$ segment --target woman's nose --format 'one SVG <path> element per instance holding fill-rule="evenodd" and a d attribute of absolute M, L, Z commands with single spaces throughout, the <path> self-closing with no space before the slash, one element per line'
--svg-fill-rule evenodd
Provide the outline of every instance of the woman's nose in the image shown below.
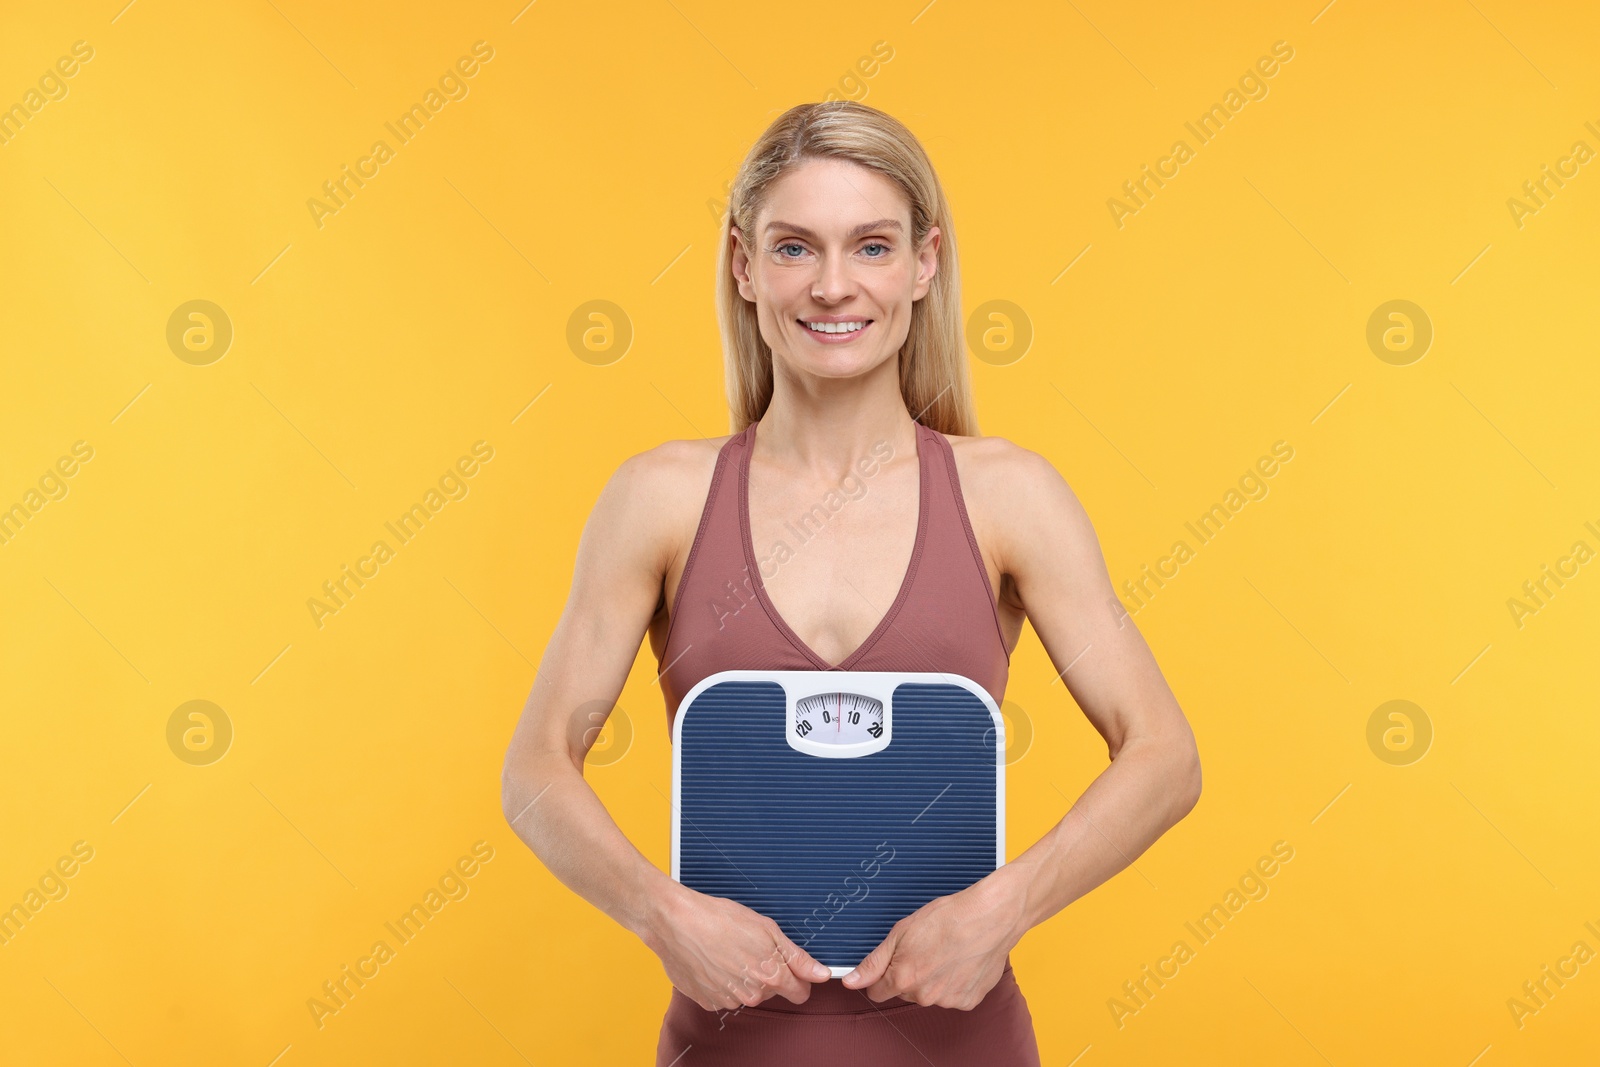
<path fill-rule="evenodd" d="M 819 259 L 816 278 L 813 283 L 813 293 L 816 299 L 829 302 L 836 302 L 849 294 L 853 281 L 850 274 L 849 263 L 838 257 L 825 256 Z"/>

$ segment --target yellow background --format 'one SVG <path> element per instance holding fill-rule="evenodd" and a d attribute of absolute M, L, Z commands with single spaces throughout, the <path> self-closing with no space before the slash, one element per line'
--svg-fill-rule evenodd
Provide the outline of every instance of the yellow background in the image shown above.
<path fill-rule="evenodd" d="M 1138 576 L 1279 439 L 1295 457 L 1136 617 L 1198 735 L 1206 789 L 1197 809 L 1128 869 L 1028 935 L 1013 956 L 1048 1064 L 1573 1064 L 1592 1061 L 1600 1025 L 1600 963 L 1591 962 L 1519 1028 L 1506 1002 L 1600 926 L 1594 680 L 1600 565 L 1591 562 L 1519 628 L 1506 602 L 1600 523 L 1594 425 L 1600 163 L 1592 162 L 1519 228 L 1506 201 L 1600 125 L 1600 14 L 1581 3 L 1139 5 L 650 2 L 343 5 L 277 1 L 9 5 L 0 37 L 0 105 L 19 100 L 80 39 L 95 54 L 1 151 L 0 506 L 17 502 L 81 439 L 95 454 L 0 552 L 6 710 L 0 772 L 0 906 L 19 901 L 77 840 L 95 854 L 0 952 L 0 1061 L 83 1064 L 649 1063 L 669 986 L 653 954 L 553 878 L 507 828 L 498 803 L 501 755 L 568 587 L 576 538 L 601 485 L 622 459 L 665 439 L 727 432 L 712 290 L 718 203 L 747 146 L 782 109 L 836 91 L 896 114 L 926 143 L 953 204 L 968 314 L 991 299 L 1014 303 L 1034 330 L 1028 353 L 971 361 L 982 427 L 1049 456 L 1089 508 L 1116 584 Z M 1103 767 L 1106 753 L 1028 631 L 1013 658 L 1008 711 L 1034 732 L 1009 774 L 1010 854 L 1038 838 Z M 654 662 L 644 650 L 588 777 L 631 839 L 667 867 L 669 752 Z M 306 1005 L 479 840 L 495 851 L 453 902 L 320 1029 Z M 320 628 L 306 605 L 480 439 L 495 450 L 467 487 Z M 307 204 L 480 39 L 495 55 L 339 212 L 317 225 Z M 1281 839 L 1295 858 L 1120 1029 L 1107 1005 Z M 1394 298 L 1424 308 L 1436 335 L 1420 361 L 1391 366 L 1366 346 L 1368 316 Z M 223 308 L 235 337 L 220 361 L 191 366 L 165 340 L 173 310 L 198 298 Z M 1423 759 L 1397 767 L 1367 746 L 1368 717 L 1395 698 L 1419 705 L 1435 735 Z M 1281 39 L 1295 54 L 1213 142 L 1199 147 L 1185 129 Z M 197 698 L 220 706 L 235 732 L 222 760 L 184 763 L 166 739 L 174 709 Z M 592 299 L 616 303 L 633 333 L 626 353 L 579 359 L 568 319 Z M 1119 229 L 1106 202 L 1183 137 L 1196 157 Z M 881 40 L 894 58 L 848 78 Z"/>

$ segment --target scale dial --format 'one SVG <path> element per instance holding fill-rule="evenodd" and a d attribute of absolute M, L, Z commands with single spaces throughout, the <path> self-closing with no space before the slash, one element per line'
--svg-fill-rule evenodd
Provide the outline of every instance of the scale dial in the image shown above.
<path fill-rule="evenodd" d="M 849 745 L 873 742 L 884 735 L 884 706 L 881 700 L 865 695 L 843 692 L 816 694 L 796 701 L 794 713 L 794 729 L 796 736 L 812 743 Z"/>

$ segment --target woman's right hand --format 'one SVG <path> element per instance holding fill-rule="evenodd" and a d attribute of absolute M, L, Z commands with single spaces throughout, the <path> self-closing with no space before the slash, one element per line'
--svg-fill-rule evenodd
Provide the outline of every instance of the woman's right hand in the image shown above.
<path fill-rule="evenodd" d="M 798 1004 L 808 1000 L 812 983 L 829 980 L 830 971 L 789 939 L 774 921 L 735 901 L 704 894 L 674 882 L 669 885 L 652 922 L 640 933 L 644 941 L 659 957 L 672 985 L 706 1010 L 730 1010 L 757 1005 L 776 994 Z"/>

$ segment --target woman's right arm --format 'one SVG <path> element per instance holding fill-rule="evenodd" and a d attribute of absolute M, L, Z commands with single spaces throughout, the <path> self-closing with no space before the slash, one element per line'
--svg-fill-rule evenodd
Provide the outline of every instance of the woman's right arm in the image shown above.
<path fill-rule="evenodd" d="M 639 937 L 660 957 L 671 983 L 707 1010 L 752 1006 L 777 993 L 798 1004 L 808 998 L 811 982 L 828 978 L 828 970 L 789 940 L 773 921 L 736 902 L 691 891 L 657 868 L 627 839 L 583 776 L 585 757 L 622 688 L 661 599 L 667 567 L 679 549 L 677 527 L 670 520 L 709 483 L 702 442 L 671 442 L 626 460 L 603 489 L 581 535 L 570 595 L 544 652 L 536 678 L 509 745 L 502 773 L 502 803 L 509 825 L 560 881 Z"/>

